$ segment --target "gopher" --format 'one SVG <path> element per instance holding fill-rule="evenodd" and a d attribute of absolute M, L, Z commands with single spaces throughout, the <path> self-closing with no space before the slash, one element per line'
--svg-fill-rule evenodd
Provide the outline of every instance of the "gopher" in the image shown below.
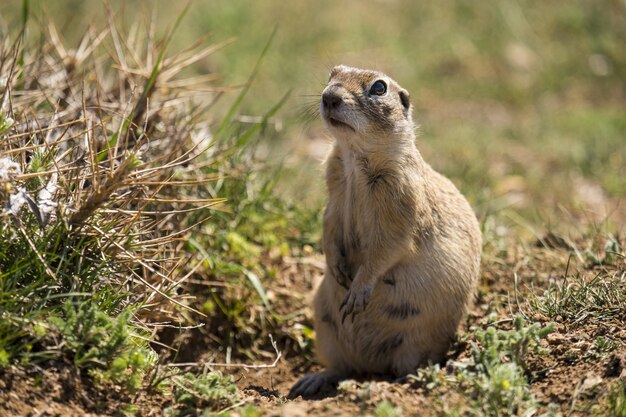
<path fill-rule="evenodd" d="M 314 307 L 317 357 L 327 370 L 304 376 L 291 389 L 289 397 L 310 397 L 348 377 L 369 374 L 405 376 L 428 362 L 441 362 L 471 301 L 478 277 L 482 245 L 479 225 L 471 207 L 452 182 L 432 169 L 418 151 L 409 93 L 383 72 L 340 66 L 333 67 L 321 99 L 320 112 L 325 124 L 336 140 L 327 160 L 326 179 L 329 197 L 323 219 L 323 245 L 327 266 L 323 280 L 314 297 Z"/>

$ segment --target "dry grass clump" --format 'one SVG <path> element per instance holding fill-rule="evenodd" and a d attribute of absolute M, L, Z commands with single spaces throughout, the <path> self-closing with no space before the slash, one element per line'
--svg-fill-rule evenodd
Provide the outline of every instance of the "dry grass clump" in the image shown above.
<path fill-rule="evenodd" d="M 22 357 L 35 340 L 55 328 L 45 318 L 57 314 L 63 316 L 63 304 L 89 302 L 113 317 L 129 307 L 136 318 L 147 316 L 138 310 L 149 308 L 151 321 L 172 320 L 175 308 L 191 309 L 175 291 L 186 277 L 177 276 L 186 259 L 181 249 L 191 229 L 210 215 L 209 210 L 222 202 L 205 185 L 217 179 L 208 168 L 218 159 L 219 146 L 211 146 L 209 109 L 225 90 L 212 85 L 213 75 L 188 78 L 179 77 L 183 69 L 214 52 L 224 44 L 206 46 L 202 41 L 168 57 L 167 46 L 173 30 L 158 41 L 153 28 L 134 24 L 127 33 L 120 33 L 110 12 L 104 29 L 89 28 L 75 49 L 66 46 L 52 22 L 40 28 L 40 40 L 23 30 L 17 35 L 3 32 L 0 47 L 0 243 L 0 362 L 5 364 Z"/>

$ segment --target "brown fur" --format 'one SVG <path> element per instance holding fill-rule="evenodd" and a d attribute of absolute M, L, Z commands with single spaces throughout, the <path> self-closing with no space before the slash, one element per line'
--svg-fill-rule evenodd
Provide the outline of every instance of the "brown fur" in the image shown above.
<path fill-rule="evenodd" d="M 429 361 L 441 361 L 467 309 L 478 277 L 481 248 L 481 236 L 477 220 L 469 204 L 450 181 L 432 169 L 422 158 L 415 144 L 415 129 L 407 92 L 386 75 L 380 72 L 337 66 L 331 72 L 329 82 L 322 96 L 321 115 L 337 141 L 327 161 L 327 181 L 329 200 L 324 215 L 324 232 L 323 245 L 327 263 L 327 271 L 314 299 L 317 352 L 320 361 L 328 369 L 323 373 L 304 376 L 291 390 L 290 396 L 309 396 L 349 375 L 368 373 L 405 375 Z M 379 79 L 387 84 L 387 92 L 381 96 L 370 94 L 370 88 Z"/>

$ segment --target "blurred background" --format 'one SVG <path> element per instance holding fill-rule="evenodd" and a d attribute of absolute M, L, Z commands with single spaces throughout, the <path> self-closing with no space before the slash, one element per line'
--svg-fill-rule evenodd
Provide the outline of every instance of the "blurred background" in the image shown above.
<path fill-rule="evenodd" d="M 285 2 L 280 0 L 194 1 L 173 39 L 170 50 L 180 50 L 206 36 L 214 44 L 233 38 L 234 42 L 197 64 L 191 71 L 216 74 L 219 85 L 240 86 L 245 83 L 275 28 L 276 32 L 242 108 L 242 122 L 263 114 L 289 91 L 289 99 L 273 119 L 260 144 L 260 155 L 281 166 L 283 175 L 275 191 L 305 204 L 322 205 L 324 194 L 320 163 L 330 142 L 314 111 L 331 66 L 339 63 L 383 70 L 409 90 L 420 128 L 419 148 L 435 168 L 450 176 L 468 196 L 481 215 L 511 208 L 531 221 L 552 222 L 563 215 L 599 221 L 610 213 L 623 210 L 618 203 L 626 194 L 626 4 L 621 0 L 568 0 L 545 2 L 527 0 L 414 2 L 409 0 Z M 165 33 L 187 2 L 148 1 L 144 2 L 59 0 L 54 2 L 31 1 L 31 8 L 52 17 L 67 45 L 75 45 L 89 25 L 102 26 L 107 5 L 126 24 L 153 21 L 156 35 Z M 21 1 L 7 1 L 0 6 L 3 21 L 20 19 Z M 229 94 L 215 110 L 217 121 L 237 94 Z"/>

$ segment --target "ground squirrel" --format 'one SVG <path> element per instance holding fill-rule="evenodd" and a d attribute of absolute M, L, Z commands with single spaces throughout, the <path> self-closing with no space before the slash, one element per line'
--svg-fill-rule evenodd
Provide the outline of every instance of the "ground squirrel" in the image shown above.
<path fill-rule="evenodd" d="M 306 375 L 292 387 L 288 397 L 312 396 L 347 377 L 365 374 L 388 374 L 400 377 L 415 371 L 418 366 L 442 360 L 471 299 L 478 278 L 481 250 L 481 234 L 476 217 L 467 201 L 450 181 L 432 169 L 422 158 L 416 146 L 415 128 L 408 92 L 383 73 L 342 66 L 333 67 L 319 107 L 322 118 L 336 141 L 327 161 L 326 179 L 329 195 L 323 223 L 323 247 L 327 264 L 325 276 L 314 298 L 317 356 L 326 369 L 320 373 Z"/>

